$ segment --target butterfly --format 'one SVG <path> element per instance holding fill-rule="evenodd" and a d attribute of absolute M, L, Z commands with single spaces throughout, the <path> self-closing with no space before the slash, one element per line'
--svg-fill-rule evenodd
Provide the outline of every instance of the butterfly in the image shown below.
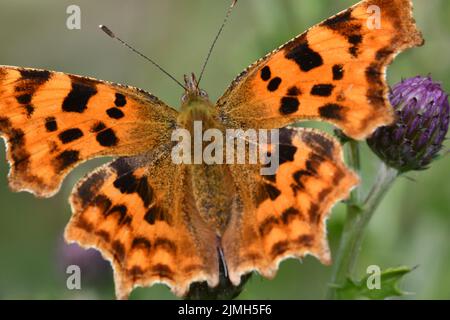
<path fill-rule="evenodd" d="M 135 287 L 164 283 L 178 296 L 185 296 L 194 283 L 206 282 L 212 288 L 220 283 L 220 270 L 225 269 L 227 278 L 237 287 L 245 275 L 255 271 L 268 278 L 275 277 L 279 263 L 287 258 L 301 258 L 310 253 L 326 264 L 332 263 L 326 237 L 326 220 L 333 205 L 348 196 L 350 191 L 358 182 L 358 177 L 344 164 L 341 145 L 332 137 L 320 131 L 288 126 L 300 120 L 328 121 L 353 139 L 364 139 L 379 126 L 391 123 L 395 117 L 387 98 L 386 69 L 396 55 L 405 49 L 423 44 L 423 39 L 414 22 L 410 0 L 365 0 L 318 24 L 257 61 L 240 74 L 217 102 L 212 103 L 193 75 L 187 76 L 180 112 L 170 107 L 156 97 L 140 89 L 85 77 L 51 71 L 0 65 L 0 132 L 7 142 L 7 159 L 10 165 L 9 184 L 13 191 L 28 191 L 39 197 L 51 197 L 58 191 L 65 176 L 80 163 L 94 158 L 112 156 L 114 160 L 96 169 L 76 184 L 69 199 L 73 214 L 65 230 L 65 240 L 98 249 L 113 265 L 117 298 L 126 298 Z M 194 120 L 202 120 L 209 127 L 224 129 L 279 129 L 279 167 L 274 175 L 261 175 L 259 164 L 174 164 L 171 153 L 174 144 L 170 135 L 178 128 L 191 128 Z M 380 28 L 369 25 L 373 5 L 381 9 Z"/>

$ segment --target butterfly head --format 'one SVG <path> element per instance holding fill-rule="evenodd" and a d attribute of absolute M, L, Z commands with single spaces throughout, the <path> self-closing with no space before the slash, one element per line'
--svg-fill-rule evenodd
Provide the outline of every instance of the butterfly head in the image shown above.
<path fill-rule="evenodd" d="M 193 103 L 194 102 L 209 102 L 209 97 L 206 91 L 202 89 L 199 88 L 198 83 L 198 82 L 194 73 L 189 74 L 191 75 L 185 75 L 184 78 L 185 83 L 184 88 L 185 86 L 185 91 L 181 99 L 182 103 L 182 105 L 189 105 Z"/>

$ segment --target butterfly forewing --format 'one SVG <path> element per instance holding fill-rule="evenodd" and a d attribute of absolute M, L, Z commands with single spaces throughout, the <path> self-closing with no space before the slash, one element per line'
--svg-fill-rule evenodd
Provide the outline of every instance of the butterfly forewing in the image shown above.
<path fill-rule="evenodd" d="M 387 99 L 388 88 L 385 78 L 386 67 L 398 53 L 408 48 L 422 44 L 423 40 L 412 17 L 412 5 L 410 0 L 366 0 L 315 26 L 257 62 L 242 73 L 218 102 L 222 118 L 229 126 L 249 128 L 280 128 L 298 120 L 311 119 L 331 122 L 343 130 L 348 136 L 358 139 L 364 138 L 374 131 L 378 126 L 390 123 L 393 119 L 393 111 Z"/>
<path fill-rule="evenodd" d="M 6 138 L 8 149 L 8 158 L 11 167 L 9 178 L 10 186 L 17 191 L 26 190 L 41 196 L 51 196 L 57 191 L 64 177 L 73 167 L 82 162 L 95 157 L 129 155 L 143 153 L 162 143 L 170 142 L 170 128 L 174 125 L 176 118 L 176 111 L 168 107 L 153 96 L 137 89 L 78 76 L 42 70 L 0 66 L 0 134 Z"/>

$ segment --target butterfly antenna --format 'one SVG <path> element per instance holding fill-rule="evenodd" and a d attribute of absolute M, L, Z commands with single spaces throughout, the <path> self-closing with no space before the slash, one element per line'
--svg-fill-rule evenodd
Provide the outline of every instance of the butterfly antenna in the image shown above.
<path fill-rule="evenodd" d="M 206 58 L 201 71 L 200 74 L 199 79 L 197 83 L 197 87 L 198 87 L 201 81 L 210 58 L 216 44 L 216 43 L 220 36 L 236 4 L 238 0 L 233 0 L 227 12 L 223 22 L 215 38 L 214 39 L 212 44 L 209 50 Z"/>
<path fill-rule="evenodd" d="M 103 25 L 101 25 L 98 27 L 110 37 L 117 40 L 118 41 L 132 51 L 151 63 L 166 75 L 174 81 L 185 90 L 187 91 L 187 88 L 179 81 L 164 69 L 158 64 L 148 57 L 143 54 L 137 50 L 120 38 L 115 35 L 109 28 Z"/>

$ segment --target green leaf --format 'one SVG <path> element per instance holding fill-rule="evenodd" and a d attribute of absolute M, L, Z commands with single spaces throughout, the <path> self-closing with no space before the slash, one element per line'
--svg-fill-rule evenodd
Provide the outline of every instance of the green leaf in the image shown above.
<path fill-rule="evenodd" d="M 353 280 L 348 278 L 344 284 L 337 287 L 336 291 L 338 299 L 350 300 L 351 299 L 364 299 L 379 300 L 391 297 L 396 297 L 405 295 L 407 293 L 399 289 L 398 285 L 404 276 L 414 270 L 414 269 L 404 266 L 400 267 L 390 268 L 383 271 L 374 269 L 375 270 L 370 270 L 368 275 L 362 279 L 358 281 Z"/>

